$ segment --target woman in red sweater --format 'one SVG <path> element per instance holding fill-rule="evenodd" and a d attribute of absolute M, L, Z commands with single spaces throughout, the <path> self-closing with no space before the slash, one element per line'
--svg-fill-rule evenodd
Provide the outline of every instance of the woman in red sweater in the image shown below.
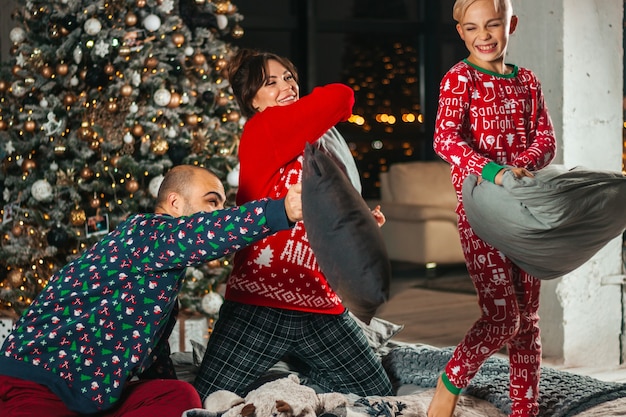
<path fill-rule="evenodd" d="M 235 258 L 233 272 L 228 280 L 225 301 L 208 344 L 195 385 L 203 399 L 213 391 L 224 389 L 243 395 L 249 385 L 285 356 L 297 359 L 307 368 L 305 381 L 327 391 L 350 393 L 362 395 L 391 395 L 391 384 L 378 358 L 369 345 L 362 331 L 348 313 L 320 270 L 309 244 L 303 223 L 299 221 L 292 230 L 278 233 L 239 252 Z M 349 118 L 354 102 L 353 91 L 345 85 L 333 84 L 316 88 L 307 96 L 300 98 L 296 69 L 288 59 L 272 54 L 243 49 L 230 61 L 229 80 L 242 112 L 247 118 L 239 146 L 240 174 L 237 202 L 263 197 L 283 197 L 291 185 L 301 182 L 305 143 L 313 143 L 327 135 L 335 135 L 332 126 Z"/>

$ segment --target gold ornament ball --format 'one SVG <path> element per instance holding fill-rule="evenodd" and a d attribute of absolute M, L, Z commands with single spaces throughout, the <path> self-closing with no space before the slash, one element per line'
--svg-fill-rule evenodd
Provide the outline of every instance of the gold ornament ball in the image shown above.
<path fill-rule="evenodd" d="M 79 77 L 81 80 L 85 80 L 85 79 L 87 75 L 87 71 L 86 69 L 82 69 L 79 73 Z"/>
<path fill-rule="evenodd" d="M 61 35 L 63 36 L 67 36 L 70 32 L 68 29 L 63 26 L 61 26 L 61 28 L 59 30 Z"/>
<path fill-rule="evenodd" d="M 84 167 L 80 172 L 80 177 L 83 179 L 87 180 L 92 178 L 94 174 L 93 170 L 89 167 Z"/>
<path fill-rule="evenodd" d="M 13 270 L 8 273 L 8 280 L 12 287 L 15 288 L 19 287 L 23 283 L 23 279 L 21 274 L 18 270 Z"/>
<path fill-rule="evenodd" d="M 100 207 L 101 201 L 97 196 L 94 196 L 90 201 L 89 203 L 91 208 L 93 208 L 95 209 Z"/>
<path fill-rule="evenodd" d="M 136 6 L 140 8 L 142 8 L 146 6 L 146 0 L 137 0 L 136 2 Z"/>
<path fill-rule="evenodd" d="M 221 261 L 219 260 L 212 260 L 208 262 L 208 266 L 211 268 L 217 268 L 221 266 Z"/>
<path fill-rule="evenodd" d="M 231 122 L 238 122 L 240 118 L 240 113 L 237 111 L 232 111 L 227 114 L 227 120 Z"/>
<path fill-rule="evenodd" d="M 235 24 L 231 31 L 231 36 L 235 39 L 239 39 L 243 37 L 245 32 L 244 33 L 244 29 L 238 24 Z"/>
<path fill-rule="evenodd" d="M 75 101 L 76 100 L 74 95 L 70 93 L 67 93 L 63 98 L 63 104 L 66 106 L 71 106 Z"/>
<path fill-rule="evenodd" d="M 167 107 L 171 108 L 175 108 L 179 107 L 182 101 L 182 97 L 179 93 L 173 92 L 172 91 L 170 101 Z"/>
<path fill-rule="evenodd" d="M 19 49 L 19 45 L 15 44 L 13 45 L 12 45 L 9 51 L 9 52 L 11 56 L 15 56 L 17 53 Z"/>
<path fill-rule="evenodd" d="M 189 114 L 186 118 L 186 124 L 189 126 L 193 126 L 191 127 L 197 126 L 198 122 L 198 116 L 194 114 Z"/>
<path fill-rule="evenodd" d="M 226 67 L 228 63 L 226 59 L 220 58 L 222 59 L 218 59 L 215 63 L 215 67 L 217 71 L 219 71 L 225 68 L 227 68 Z"/>
<path fill-rule="evenodd" d="M 203 65 L 206 62 L 206 58 L 204 54 L 200 52 L 196 52 L 192 57 L 192 60 L 193 64 L 199 66 Z"/>
<path fill-rule="evenodd" d="M 216 104 L 219 106 L 225 106 L 228 104 L 229 100 L 228 96 L 222 93 L 223 94 L 219 94 L 216 99 Z"/>
<path fill-rule="evenodd" d="M 164 155 L 168 150 L 169 149 L 169 145 L 167 141 L 162 138 L 156 138 L 151 144 L 151 150 L 155 155 L 160 156 Z"/>
<path fill-rule="evenodd" d="M 104 73 L 107 75 L 113 75 L 115 72 L 115 68 L 113 64 L 109 63 L 107 63 L 104 67 Z"/>
<path fill-rule="evenodd" d="M 158 58 L 154 57 L 155 56 L 150 56 L 144 61 L 144 65 L 147 69 L 151 70 L 157 67 L 159 62 Z"/>
<path fill-rule="evenodd" d="M 0 80 L 0 92 L 3 92 L 7 90 L 9 85 L 9 83 L 5 80 Z"/>
<path fill-rule="evenodd" d="M 101 143 L 99 139 L 92 139 L 89 144 L 90 149 L 96 151 L 100 149 Z"/>
<path fill-rule="evenodd" d="M 30 171 L 35 169 L 37 165 L 35 161 L 31 159 L 28 159 L 24 160 L 21 167 L 23 172 L 26 173 Z"/>
<path fill-rule="evenodd" d="M 12 227 L 11 231 L 13 235 L 13 236 L 17 237 L 21 236 L 23 232 L 23 228 L 18 224 L 17 224 Z"/>
<path fill-rule="evenodd" d="M 138 18 L 136 14 L 132 12 L 128 12 L 126 15 L 125 20 L 126 25 L 129 26 L 135 26 L 137 23 L 138 22 Z"/>
<path fill-rule="evenodd" d="M 112 100 L 107 103 L 107 111 L 111 113 L 114 113 L 118 111 L 118 104 L 116 101 Z"/>
<path fill-rule="evenodd" d="M 139 188 L 139 184 L 137 180 L 132 179 L 128 181 L 127 180 L 125 187 L 126 191 L 127 191 L 130 193 L 135 193 Z"/>
<path fill-rule="evenodd" d="M 183 45 L 185 41 L 185 36 L 181 33 L 177 33 L 179 32 L 172 34 L 172 42 L 173 42 L 175 46 L 179 47 Z"/>
<path fill-rule="evenodd" d="M 117 165 L 119 161 L 119 155 L 115 155 L 110 158 L 110 162 L 113 167 L 117 167 Z"/>
<path fill-rule="evenodd" d="M 5 120 L 1 119 L 0 120 L 0 131 L 4 131 L 8 129 L 8 124 Z"/>
<path fill-rule="evenodd" d="M 33 133 L 36 129 L 36 122 L 30 119 L 24 122 L 24 130 L 30 133 Z"/>
<path fill-rule="evenodd" d="M 133 87 L 129 84 L 124 84 L 120 89 L 120 94 L 125 97 L 129 97 L 132 93 L 133 91 Z"/>
<path fill-rule="evenodd" d="M 144 133 L 144 129 L 142 125 L 140 124 L 135 124 L 131 129 L 131 134 L 136 137 L 141 137 Z"/>
<path fill-rule="evenodd" d="M 92 128 L 87 124 L 89 123 L 83 123 L 79 129 L 78 130 L 77 134 L 79 138 L 80 139 L 85 141 L 90 140 L 93 136 L 93 132 Z"/>
<path fill-rule="evenodd" d="M 86 215 L 85 211 L 79 208 L 76 208 L 71 211 L 70 216 L 70 221 L 73 226 L 80 226 L 84 224 L 86 220 Z"/>
<path fill-rule="evenodd" d="M 131 53 L 130 47 L 128 46 L 121 46 L 118 52 L 120 56 L 126 57 L 130 55 Z"/>
<path fill-rule="evenodd" d="M 43 76 L 46 78 L 51 78 L 54 73 L 53 69 L 48 65 L 46 65 L 42 67 L 41 72 L 42 76 Z"/>
<path fill-rule="evenodd" d="M 61 76 L 63 76 L 67 75 L 69 71 L 69 67 L 68 64 L 64 63 L 59 63 L 56 68 L 56 73 Z"/>
<path fill-rule="evenodd" d="M 12 74 L 15 76 L 17 76 L 22 69 L 23 68 L 18 65 L 14 65 L 12 68 Z"/>

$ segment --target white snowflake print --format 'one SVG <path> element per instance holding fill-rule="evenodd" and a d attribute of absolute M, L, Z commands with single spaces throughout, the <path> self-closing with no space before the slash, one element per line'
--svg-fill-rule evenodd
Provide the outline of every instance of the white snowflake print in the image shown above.
<path fill-rule="evenodd" d="M 95 49 L 95 53 L 100 57 L 104 57 L 109 54 L 109 49 L 110 45 L 106 42 L 103 40 L 99 40 L 96 44 Z"/>
<path fill-rule="evenodd" d="M 259 256 L 254 260 L 255 264 L 256 264 L 262 267 L 270 267 L 273 257 L 273 250 L 268 247 L 265 247 L 265 248 L 261 250 Z"/>

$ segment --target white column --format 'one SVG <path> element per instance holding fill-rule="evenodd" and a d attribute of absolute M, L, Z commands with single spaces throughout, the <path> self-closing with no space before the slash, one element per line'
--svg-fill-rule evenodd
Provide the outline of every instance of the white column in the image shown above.
<path fill-rule="evenodd" d="M 623 0 L 513 0 L 515 13 L 520 17 L 518 29 L 511 39 L 507 61 L 533 69 L 540 78 L 559 140 L 559 153 L 556 161 L 569 167 L 582 166 L 593 169 L 621 171 L 622 139 L 623 50 L 622 41 Z M 560 360 L 568 367 L 614 367 L 619 365 L 621 324 L 623 319 L 621 286 L 614 283 L 621 273 L 621 237 L 611 242 L 587 263 L 565 277 L 543 283 L 540 315 L 545 358 Z"/>

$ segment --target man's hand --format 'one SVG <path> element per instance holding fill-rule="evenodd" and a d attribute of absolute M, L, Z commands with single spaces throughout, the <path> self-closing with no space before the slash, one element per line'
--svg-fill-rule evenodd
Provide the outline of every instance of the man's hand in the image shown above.
<path fill-rule="evenodd" d="M 302 183 L 298 183 L 291 186 L 288 191 L 285 197 L 285 207 L 286 213 L 288 217 L 291 222 L 296 222 L 302 220 L 302 201 L 301 197 L 302 191 Z"/>

